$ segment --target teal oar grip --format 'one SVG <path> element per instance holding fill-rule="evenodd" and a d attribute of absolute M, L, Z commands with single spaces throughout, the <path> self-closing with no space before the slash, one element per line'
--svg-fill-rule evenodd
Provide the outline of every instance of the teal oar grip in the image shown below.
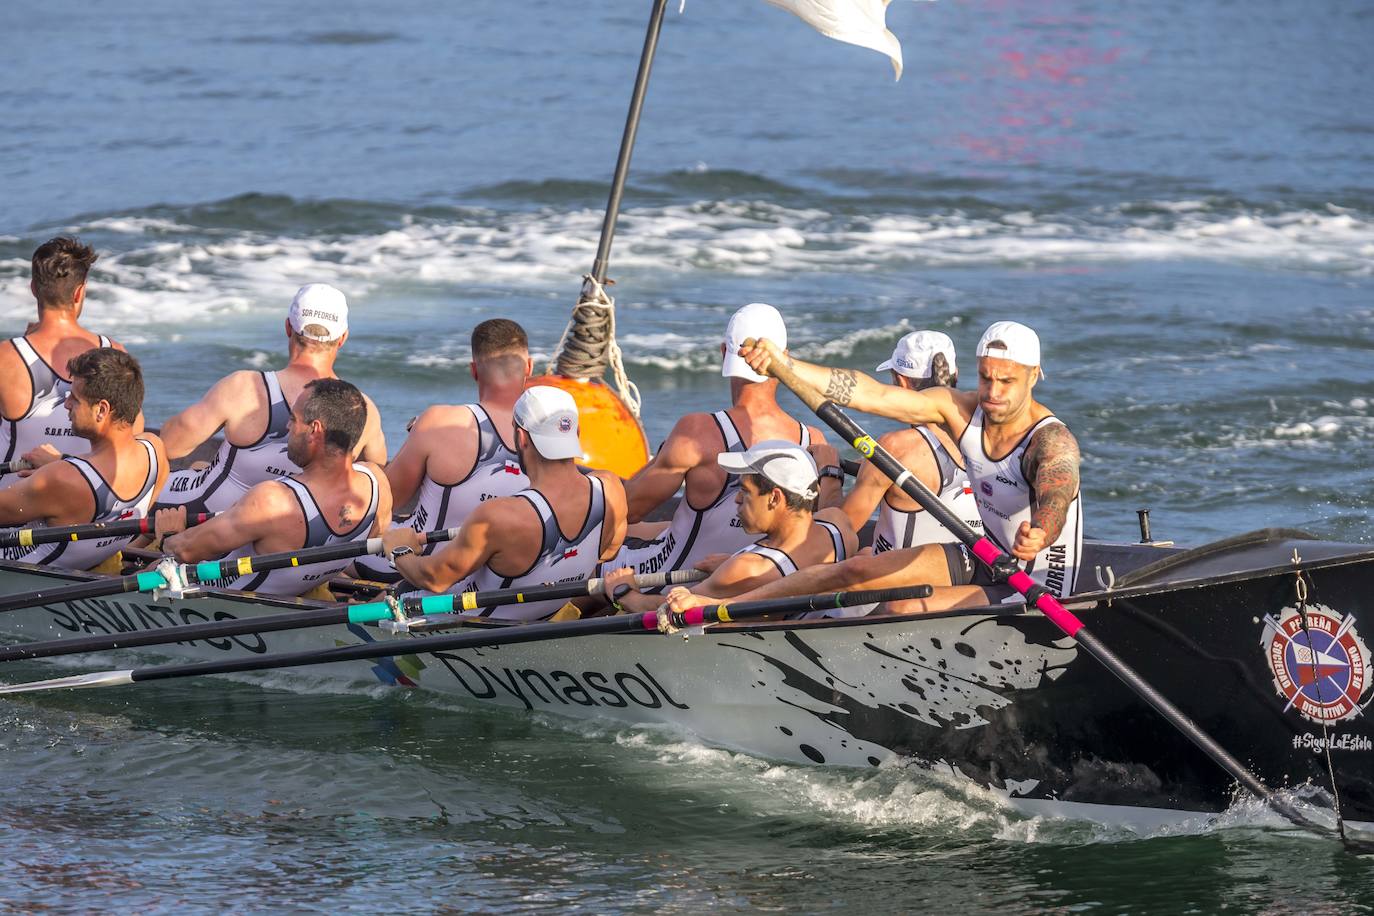
<path fill-rule="evenodd" d="M 455 596 L 450 594 L 422 597 L 419 604 L 421 614 L 429 614 L 448 613 L 454 610 Z"/>
<path fill-rule="evenodd" d="M 136 591 L 141 593 L 146 592 L 150 592 L 156 589 L 163 588 L 167 583 L 164 577 L 157 571 L 137 573 L 135 577 L 136 583 Z"/>
<path fill-rule="evenodd" d="M 357 624 L 377 622 L 391 617 L 391 608 L 386 602 L 371 602 L 352 606 L 348 608 L 348 622 Z"/>
<path fill-rule="evenodd" d="M 200 582 L 205 582 L 214 581 L 224 577 L 220 561 L 203 561 L 196 564 L 194 568 L 195 581 Z"/>

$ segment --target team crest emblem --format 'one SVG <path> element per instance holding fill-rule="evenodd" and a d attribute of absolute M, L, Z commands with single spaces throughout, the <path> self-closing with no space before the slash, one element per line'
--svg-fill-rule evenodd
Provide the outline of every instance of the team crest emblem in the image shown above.
<path fill-rule="evenodd" d="M 1266 616 L 1261 641 L 1279 695 L 1286 700 L 1285 711 L 1295 710 L 1304 717 L 1319 724 L 1331 723 L 1355 717 L 1362 712 L 1361 699 L 1368 689 L 1368 651 L 1357 631 L 1353 614 L 1342 615 L 1325 605 L 1313 604 L 1306 607 L 1307 627 L 1295 607 L 1284 608 L 1278 617 Z"/>
<path fill-rule="evenodd" d="M 571 419 L 567 417 L 562 417 L 559 421 L 559 427 L 560 431 L 565 433 L 570 431 L 572 427 Z"/>

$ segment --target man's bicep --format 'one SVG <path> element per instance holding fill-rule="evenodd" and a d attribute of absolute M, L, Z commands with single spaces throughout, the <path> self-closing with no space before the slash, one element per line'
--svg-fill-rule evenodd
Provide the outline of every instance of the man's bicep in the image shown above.
<path fill-rule="evenodd" d="M 1080 490 L 1080 453 L 1076 440 L 1067 427 L 1057 423 L 1043 428 L 1036 435 L 1027 454 L 1027 466 L 1023 469 L 1034 484 L 1036 505 L 1033 523 L 1055 538 L 1062 531 L 1069 507 Z"/>
<path fill-rule="evenodd" d="M 215 434 L 228 421 L 228 405 L 231 400 L 233 383 L 227 378 L 217 383 L 202 399 L 166 421 L 159 431 L 169 458 L 174 459 L 184 457 Z"/>

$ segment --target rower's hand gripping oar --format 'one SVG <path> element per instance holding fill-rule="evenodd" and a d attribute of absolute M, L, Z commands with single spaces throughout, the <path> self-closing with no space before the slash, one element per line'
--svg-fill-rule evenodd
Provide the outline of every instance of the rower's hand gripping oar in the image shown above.
<path fill-rule="evenodd" d="M 318 651 L 286 653 L 207 662 L 100 672 L 0 687 L 0 695 L 53 689 L 107 687 L 156 680 L 305 666 L 423 653 L 448 652 L 464 649 L 606 634 L 658 632 L 661 623 L 657 611 L 553 623 L 516 624 L 445 636 L 433 636 L 418 640 L 392 640 Z M 897 588 L 833 593 L 696 607 L 680 612 L 667 612 L 672 626 L 678 628 L 745 620 L 771 614 L 790 613 L 927 597 L 932 593 L 928 585 Z"/>
<path fill-rule="evenodd" d="M 90 652 L 222 639 L 240 635 L 348 624 L 369 624 L 393 619 L 393 606 L 387 600 L 358 604 L 342 604 L 321 608 L 312 608 L 253 618 L 229 619 L 152 630 L 56 639 L 0 648 L 0 661 L 30 660 Z M 460 607 L 486 607 L 545 600 L 574 598 L 603 594 L 605 579 L 591 578 L 585 580 L 548 586 L 402 599 L 400 606 L 406 614 L 447 614 Z M 678 570 L 635 577 L 636 588 L 649 588 L 693 583 L 706 577 L 706 572 L 695 570 Z"/>
<path fill-rule="evenodd" d="M 25 547 L 67 541 L 86 541 L 153 533 L 155 523 L 152 517 L 110 522 L 100 522 L 69 526 L 10 529 L 0 530 L 0 548 Z M 201 524 L 213 517 L 213 513 L 202 513 L 186 518 L 188 527 Z"/>
<path fill-rule="evenodd" d="M 1006 582 L 1060 629 L 1166 719 L 1219 766 L 1278 813 L 1300 827 L 1328 833 L 1331 829 L 1312 821 L 1280 797 L 1107 647 L 1050 593 L 1017 565 L 1016 560 L 987 538 L 976 533 L 916 477 L 837 406 L 801 379 L 781 355 L 774 351 L 766 372 L 779 380 L 823 420 L 974 553 L 990 569 L 997 580 Z M 752 348 L 758 341 L 747 339 L 742 348 Z"/>
<path fill-rule="evenodd" d="M 168 557 L 155 569 L 112 579 L 104 579 L 0 597 L 0 613 L 39 605 L 137 592 L 155 592 L 165 589 L 174 594 L 183 593 L 187 588 L 237 576 L 381 553 L 383 549 L 381 536 L 366 540 L 227 560 L 203 561 L 195 564 L 177 565 Z M 427 544 L 446 541 L 456 536 L 458 528 L 428 531 L 422 535 Z"/>
<path fill-rule="evenodd" d="M 20 458 L 5 462 L 0 463 L 0 475 L 18 472 L 24 470 L 30 470 L 34 468 L 34 465 L 25 459 Z"/>

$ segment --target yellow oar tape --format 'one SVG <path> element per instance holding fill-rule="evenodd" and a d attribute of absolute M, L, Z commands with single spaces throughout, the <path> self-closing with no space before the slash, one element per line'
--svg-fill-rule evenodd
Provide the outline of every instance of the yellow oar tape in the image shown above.
<path fill-rule="evenodd" d="M 239 575 L 248 575 L 253 572 L 252 557 L 242 557 L 237 560 L 237 569 Z"/>
<path fill-rule="evenodd" d="M 867 458 L 872 457 L 878 447 L 876 442 L 871 436 L 865 435 L 853 441 L 853 447 Z"/>
<path fill-rule="evenodd" d="M 33 531 L 30 529 L 24 529 L 19 532 L 19 544 L 22 546 L 33 546 Z"/>

